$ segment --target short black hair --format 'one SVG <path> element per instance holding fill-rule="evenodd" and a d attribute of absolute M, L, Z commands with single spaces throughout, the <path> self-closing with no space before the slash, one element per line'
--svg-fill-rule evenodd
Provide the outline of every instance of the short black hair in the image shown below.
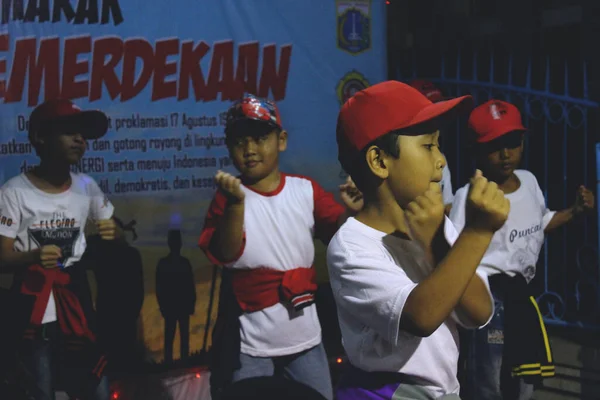
<path fill-rule="evenodd" d="M 342 165 L 342 167 L 351 177 L 358 189 L 364 193 L 371 189 L 371 179 L 372 175 L 366 160 L 366 156 L 369 148 L 375 146 L 394 158 L 399 158 L 400 156 L 399 136 L 403 134 L 403 130 L 396 130 L 383 135 L 368 144 L 359 154 L 352 162 L 346 163 L 349 165 Z"/>

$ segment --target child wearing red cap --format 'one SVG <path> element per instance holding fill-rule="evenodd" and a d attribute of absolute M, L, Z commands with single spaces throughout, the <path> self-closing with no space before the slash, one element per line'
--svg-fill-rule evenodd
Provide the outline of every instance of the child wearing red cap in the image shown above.
<path fill-rule="evenodd" d="M 29 122 L 29 139 L 40 159 L 40 164 L 31 171 L 23 173 L 7 181 L 0 190 L 0 272 L 14 273 L 13 289 L 35 298 L 28 329 L 19 347 L 21 360 L 33 380 L 31 395 L 33 399 L 44 400 L 54 398 L 55 379 L 60 376 L 62 386 L 74 397 L 87 400 L 107 400 L 109 396 L 108 383 L 103 374 L 106 364 L 104 357 L 99 353 L 87 320 L 91 306 L 85 269 L 79 262 L 86 248 L 84 230 L 88 217 L 96 223 L 101 237 L 108 241 L 121 234 L 113 219 L 114 208 L 93 179 L 87 175 L 71 173 L 71 166 L 80 161 L 86 149 L 86 140 L 97 139 L 107 133 L 108 118 L 101 111 L 83 111 L 69 100 L 58 99 L 45 102 L 33 110 Z"/>
<path fill-rule="evenodd" d="M 370 87 L 356 94 L 341 109 L 338 120 L 337 137 L 340 162 L 363 193 L 365 207 L 338 230 L 328 246 L 327 259 L 331 284 L 337 306 L 344 347 L 351 363 L 336 391 L 337 399 L 458 399 L 459 385 L 457 378 L 458 348 L 457 324 L 472 328 L 484 325 L 492 315 L 493 305 L 485 274 L 476 269 L 495 231 L 503 225 L 510 205 L 498 188 L 477 172 L 472 180 L 473 186 L 468 196 L 469 214 L 467 226 L 459 236 L 445 215 L 440 185 L 445 159 L 438 148 L 439 122 L 471 107 L 471 98 L 467 96 L 434 104 L 415 89 L 400 82 L 388 81 Z"/>
<path fill-rule="evenodd" d="M 440 89 L 431 82 L 424 80 L 415 80 L 409 83 L 411 86 L 418 90 L 432 102 L 435 103 L 446 100 Z M 448 165 L 446 164 L 443 169 L 442 174 L 442 179 L 440 183 L 442 192 L 443 200 L 446 207 L 446 214 L 449 214 L 453 201 L 454 197 L 451 178 L 451 173 Z"/>
<path fill-rule="evenodd" d="M 469 127 L 474 132 L 475 155 L 478 168 L 503 191 L 511 203 L 510 213 L 504 226 L 496 232 L 478 270 L 489 275 L 496 311 L 490 324 L 472 334 L 472 342 L 466 352 L 466 358 L 469 365 L 467 376 L 472 383 L 469 387 L 473 399 L 508 399 L 523 400 L 531 398 L 535 383 L 546 377 L 554 376 L 554 368 L 551 351 L 542 318 L 534 299 L 529 292 L 527 285 L 534 277 L 538 258 L 546 233 L 572 220 L 575 216 L 593 208 L 594 195 L 583 186 L 578 189 L 573 207 L 559 212 L 550 211 L 546 205 L 544 196 L 534 175 L 529 171 L 518 169 L 523 151 L 523 142 L 526 129 L 523 125 L 519 111 L 514 105 L 500 100 L 491 100 L 472 110 L 469 120 Z M 465 205 L 471 185 L 467 185 L 457 191 L 450 217 L 458 230 L 462 230 L 468 217 Z"/>
<path fill-rule="evenodd" d="M 282 375 L 312 387 L 328 399 L 333 399 L 328 363 L 321 340 L 321 330 L 314 301 L 316 290 L 313 235 L 327 243 L 345 218 L 362 207 L 361 197 L 350 180 L 339 188 L 346 208 L 337 203 L 332 196 L 310 178 L 283 173 L 279 169 L 279 153 L 287 148 L 287 133 L 282 127 L 278 110 L 272 102 L 249 95 L 228 109 L 225 133 L 229 154 L 241 176 L 237 177 L 220 171 L 215 176 L 218 189 L 208 211 L 199 244 L 213 263 L 224 266 L 218 318 L 214 333 L 211 367 L 211 390 L 215 399 L 227 384 L 251 377 Z"/>

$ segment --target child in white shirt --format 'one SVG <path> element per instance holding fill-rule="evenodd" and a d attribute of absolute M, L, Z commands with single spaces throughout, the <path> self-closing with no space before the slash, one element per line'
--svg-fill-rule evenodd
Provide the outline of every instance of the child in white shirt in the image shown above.
<path fill-rule="evenodd" d="M 496 232 L 478 270 L 486 273 L 490 278 L 491 287 L 495 302 L 495 314 L 489 325 L 471 334 L 471 344 L 464 350 L 468 365 L 468 378 L 472 383 L 469 388 L 474 399 L 494 400 L 508 398 L 518 400 L 530 399 L 533 392 L 532 380 L 555 375 L 551 352 L 541 317 L 535 308 L 530 307 L 535 301 L 527 292 L 527 285 L 535 275 L 537 261 L 546 233 L 568 222 L 575 216 L 593 207 L 594 195 L 584 187 L 579 188 L 574 206 L 566 210 L 555 212 L 548 209 L 542 192 L 535 177 L 531 172 L 518 169 L 523 151 L 523 140 L 526 129 L 522 124 L 520 112 L 513 104 L 497 100 L 491 100 L 472 110 L 469 120 L 469 127 L 474 133 L 476 164 L 490 180 L 497 183 L 512 204 L 507 221 L 501 229 Z M 465 205 L 470 188 L 469 183 L 457 191 L 451 213 L 450 218 L 459 231 L 465 226 L 466 214 Z M 512 300 L 518 292 L 523 292 L 529 299 L 511 315 L 505 312 L 520 299 Z M 527 326 L 532 320 L 534 324 L 527 332 L 511 335 L 509 329 Z M 514 346 L 509 345 L 510 336 L 519 337 Z M 511 326 L 504 326 L 508 318 L 517 321 Z M 522 315 L 525 308 L 531 308 L 531 313 Z M 539 346 L 541 354 L 532 353 Z M 527 340 L 535 331 L 538 336 Z M 522 365 L 536 366 L 531 368 Z"/>
<path fill-rule="evenodd" d="M 495 231 L 503 225 L 509 210 L 509 203 L 493 183 L 489 183 L 479 172 L 473 177 L 474 186 L 469 195 L 469 225 L 459 237 L 452 224 L 446 220 L 440 186 L 445 159 L 439 149 L 437 125 L 440 120 L 468 108 L 471 102 L 469 96 L 434 104 L 414 88 L 396 81 L 387 81 L 359 92 L 345 103 L 339 114 L 337 132 L 339 159 L 345 171 L 349 173 L 364 197 L 364 208 L 342 226 L 329 244 L 327 258 L 332 289 L 337 306 L 344 347 L 351 365 L 336 391 L 337 399 L 458 399 L 459 386 L 457 378 L 458 346 L 457 324 L 472 327 L 483 326 L 492 314 L 492 302 L 484 273 L 474 273 Z"/>
<path fill-rule="evenodd" d="M 29 122 L 29 139 L 40 159 L 40 165 L 11 179 L 2 186 L 0 198 L 0 273 L 14 273 L 13 289 L 35 298 L 29 327 L 22 342 L 18 344 L 21 360 L 33 380 L 31 394 L 34 400 L 54 399 L 55 378 L 60 377 L 62 386 L 74 397 L 84 400 L 109 400 L 108 382 L 104 374 L 106 361 L 96 346 L 95 336 L 86 320 L 91 307 L 85 270 L 79 263 L 86 247 L 84 229 L 88 218 L 95 222 L 102 239 L 111 240 L 121 234 L 113 219 L 114 207 L 92 178 L 86 175 L 71 173 L 71 166 L 79 162 L 86 150 L 86 140 L 98 139 L 107 132 L 108 120 L 105 114 L 99 111 L 83 111 L 68 99 L 54 99 L 41 104 L 32 112 Z"/>

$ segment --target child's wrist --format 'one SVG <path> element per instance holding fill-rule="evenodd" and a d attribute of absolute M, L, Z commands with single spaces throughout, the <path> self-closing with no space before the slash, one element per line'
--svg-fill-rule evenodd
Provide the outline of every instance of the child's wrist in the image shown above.
<path fill-rule="evenodd" d="M 471 225 L 467 225 L 460 234 L 467 237 L 471 240 L 481 243 L 483 245 L 488 246 L 491 241 L 493 237 L 495 232 L 491 230 Z"/>
<path fill-rule="evenodd" d="M 574 205 L 571 209 L 571 212 L 573 216 L 577 216 L 583 214 L 585 210 L 583 210 L 585 209 L 581 206 Z"/>

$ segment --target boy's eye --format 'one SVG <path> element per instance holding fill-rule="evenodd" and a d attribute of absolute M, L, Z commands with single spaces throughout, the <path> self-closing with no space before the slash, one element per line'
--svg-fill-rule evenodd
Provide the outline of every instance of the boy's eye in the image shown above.
<path fill-rule="evenodd" d="M 432 148 L 437 146 L 435 145 L 437 144 L 427 144 L 423 146 L 428 149 L 430 152 Z"/>

